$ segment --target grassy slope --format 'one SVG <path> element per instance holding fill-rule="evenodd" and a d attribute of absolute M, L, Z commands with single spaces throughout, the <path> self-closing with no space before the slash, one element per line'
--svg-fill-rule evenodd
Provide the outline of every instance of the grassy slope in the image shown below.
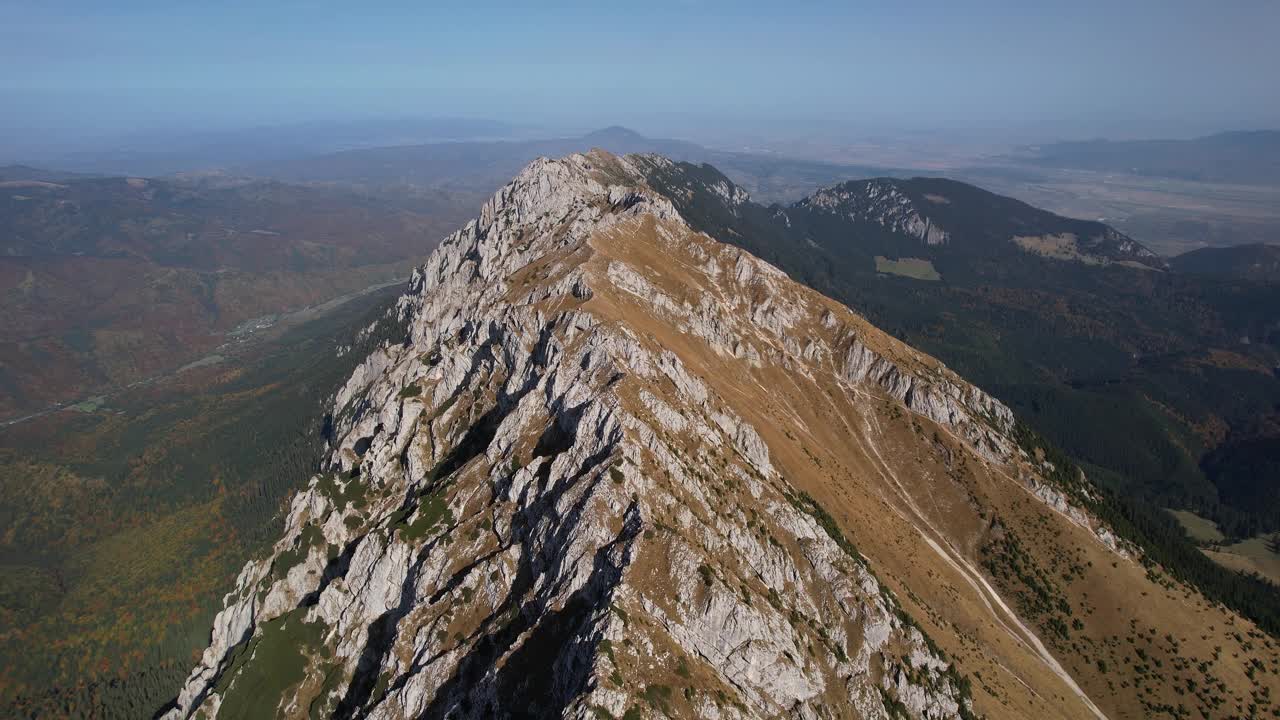
<path fill-rule="evenodd" d="M 1280 406 L 1280 380 L 1271 369 L 1280 357 L 1272 318 L 1280 304 L 1280 289 L 1177 274 L 1056 261 L 1019 251 L 1008 241 L 1011 233 L 1096 233 L 1101 225 L 1063 219 L 955 182 L 935 180 L 910 181 L 918 193 L 947 193 L 951 202 L 935 206 L 945 212 L 952 241 L 931 247 L 868 223 L 850 223 L 843 214 L 807 210 L 803 205 L 766 208 L 748 203 L 731 209 L 705 187 L 725 180 L 713 167 L 684 165 L 654 174 L 653 183 L 673 189 L 684 214 L 700 229 L 774 263 L 798 280 L 859 310 L 878 326 L 939 357 L 970 380 L 999 396 L 1054 442 L 1087 463 L 1109 469 L 1128 489 L 1168 506 L 1192 509 L 1216 520 L 1228 534 L 1247 537 L 1280 524 L 1280 494 L 1256 483 L 1273 430 L 1266 421 Z M 876 276 L 877 256 L 928 259 L 944 281 L 925 284 L 910 278 Z"/>
<path fill-rule="evenodd" d="M 1206 554 L 1217 562 L 1228 568 L 1246 573 L 1256 573 L 1280 586 L 1280 554 L 1273 550 L 1269 539 L 1264 537 L 1255 537 L 1232 544 L 1221 546 L 1219 550 L 1205 549 Z"/>
<path fill-rule="evenodd" d="M 1265 485 L 1268 476 L 1247 469 L 1266 466 L 1266 455 L 1232 452 L 1266 445 L 1250 438 L 1268 432 L 1265 420 L 1280 404 L 1280 380 L 1271 372 L 1278 338 L 1268 328 L 1280 299 L 1277 290 L 1119 267 L 1086 267 L 1012 251 L 986 234 L 968 249 L 957 234 L 947 246 L 933 249 L 865 224 L 851 227 L 834 215 L 806 220 L 803 209 L 764 207 L 748 203 L 729 208 L 709 187 L 725 180 L 713 167 L 656 167 L 649 181 L 679 200 L 680 212 L 698 229 L 770 261 L 801 282 L 856 309 L 876 325 L 939 358 L 967 379 L 1005 401 L 1030 425 L 1085 466 L 1090 478 L 1105 491 L 1097 511 L 1127 536 L 1143 545 L 1178 579 L 1198 585 L 1211 599 L 1227 604 L 1275 633 L 1280 632 L 1280 601 L 1269 584 L 1228 571 L 1205 558 L 1162 507 L 1195 508 L 1214 518 L 1233 535 L 1250 536 L 1280 521 L 1280 494 Z M 946 281 L 934 283 L 874 275 L 874 254 L 898 257 L 928 255 Z M 1231 472 L 1209 476 L 1199 464 L 1210 443 L 1218 443 L 1219 464 Z M 981 212 L 966 218 L 965 225 L 981 228 Z M 1242 334 L 1256 339 L 1247 346 L 1236 344 Z M 1004 222 L 1026 224 L 1037 214 Z"/>
<path fill-rule="evenodd" d="M 1192 539 L 1201 542 L 1220 542 L 1225 538 L 1215 524 L 1211 521 L 1200 517 L 1188 511 L 1170 510 L 1169 512 L 1175 517 L 1184 528 Z"/>
<path fill-rule="evenodd" d="M 587 308 L 605 318 L 615 316 L 672 352 L 760 433 L 776 469 L 794 486 L 810 494 L 900 598 L 904 607 L 973 680 L 978 709 L 989 717 L 1086 717 L 1085 711 L 1042 655 L 1033 651 L 1020 630 L 975 579 L 977 566 L 1094 702 L 1112 717 L 1175 717 L 1178 705 L 1208 713 L 1239 712 L 1254 698 L 1273 694 L 1280 663 L 1276 642 L 1219 604 L 1208 600 L 1159 566 L 1110 553 L 1094 536 L 1030 495 L 1016 478 L 1044 469 L 980 461 L 964 451 L 948 429 L 906 412 L 873 390 L 850 394 L 846 386 L 823 380 L 824 372 L 802 373 L 765 363 L 758 368 L 710 348 L 694 334 L 679 331 L 648 304 L 622 293 L 595 292 Z M 601 274 L 616 254 L 634 268 L 665 268 L 646 277 L 671 297 L 674 306 L 692 305 L 701 294 L 730 294 L 695 278 L 709 256 L 637 231 L 620 242 L 598 242 L 604 257 L 592 260 Z M 1022 440 L 1034 456 L 1046 453 L 1060 470 L 1046 479 L 1065 488 L 1079 486 L 1069 462 L 1024 432 Z M 896 361 L 907 363 L 900 344 L 853 319 L 860 340 Z M 818 314 L 796 313 L 789 334 L 817 338 L 832 330 L 811 323 Z M 770 295 L 781 307 L 795 307 L 793 297 Z M 699 458 L 695 439 L 684 455 Z M 843 309 L 833 308 L 839 323 L 847 321 Z M 711 255 L 721 268 L 732 262 Z"/>

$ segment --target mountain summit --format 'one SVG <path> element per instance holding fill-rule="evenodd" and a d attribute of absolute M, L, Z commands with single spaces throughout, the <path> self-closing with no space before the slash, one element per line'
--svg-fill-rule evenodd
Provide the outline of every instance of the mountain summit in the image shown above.
<path fill-rule="evenodd" d="M 245 566 L 213 628 L 211 643 L 167 715 L 240 718 L 272 707 L 277 717 L 869 718 L 1132 717 L 1175 706 L 1242 708 L 1277 691 L 1274 645 L 1252 627 L 1161 572 L 1086 510 L 1091 486 L 1023 432 L 1009 409 L 938 363 L 755 257 L 692 229 L 669 196 L 646 180 L 675 167 L 660 157 L 595 153 L 534 162 L 433 253 L 390 313 L 364 333 L 389 338 L 361 364 L 330 404 L 330 447 L 320 472 L 294 497 L 274 552 Z"/>

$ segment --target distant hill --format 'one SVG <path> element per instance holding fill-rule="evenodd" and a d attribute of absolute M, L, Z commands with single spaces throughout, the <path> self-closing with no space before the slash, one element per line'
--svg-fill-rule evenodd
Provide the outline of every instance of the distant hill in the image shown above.
<path fill-rule="evenodd" d="M 501 122 L 461 118 L 414 118 L 410 117 L 300 123 L 202 131 L 140 132 L 96 140 L 82 147 L 59 144 L 39 148 L 35 143 L 0 143 L 0 152 L 28 164 L 69 169 L 95 175 L 136 175 L 150 177 L 227 168 L 250 163 L 283 160 L 354 148 L 513 137 L 518 129 Z"/>
<path fill-rule="evenodd" d="M 0 182 L 9 187 L 14 187 L 23 182 L 57 182 L 65 180 L 92 177 L 85 174 L 58 171 L 15 164 L 11 165 L 0 166 Z"/>
<path fill-rule="evenodd" d="M 487 191 L 499 186 L 531 161 L 541 156 L 559 156 L 594 147 L 624 153 L 653 152 L 672 155 L 680 159 L 694 159 L 707 152 L 698 145 L 677 140 L 650 139 L 628 129 L 614 126 L 579 137 L 516 141 L 470 142 L 446 142 L 365 148 L 276 161 L 253 163 L 237 168 L 238 172 L 290 182 L 329 182 L 352 183 L 368 186 L 406 185 L 429 187 L 445 185 L 481 188 Z"/>
<path fill-rule="evenodd" d="M 1181 272 L 1271 283 L 1280 282 L 1280 245 L 1260 244 L 1250 244 L 1225 247 L 1213 247 L 1194 250 L 1170 259 L 1170 266 Z"/>
<path fill-rule="evenodd" d="M 1127 173 L 1198 181 L 1253 184 L 1280 184 L 1280 130 L 1227 132 L 1189 140 L 1162 140 L 1118 141 L 1098 140 L 1056 143 L 1028 148 L 1025 162 L 1038 166 Z"/>
<path fill-rule="evenodd" d="M 1155 254 L 1131 238 L 1102 223 L 1063 217 L 1034 207 L 1021 201 L 992 193 L 970 184 L 943 178 L 919 177 L 906 179 L 884 178 L 851 181 L 819 191 L 783 212 L 822 225 L 833 216 L 858 225 L 861 244 L 883 243 L 879 250 L 891 256 L 918 254 L 917 245 L 945 247 L 950 251 L 998 257 L 1009 252 L 1011 244 L 1023 250 L 1051 258 L 1097 264 L 1125 262 L 1158 269 L 1165 265 Z"/>

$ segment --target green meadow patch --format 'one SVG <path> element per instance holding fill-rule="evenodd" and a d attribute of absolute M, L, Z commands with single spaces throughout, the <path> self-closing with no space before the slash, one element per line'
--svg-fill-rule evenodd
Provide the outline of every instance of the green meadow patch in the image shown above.
<path fill-rule="evenodd" d="M 876 272 L 928 281 L 941 281 L 941 276 L 936 270 L 930 260 L 917 258 L 903 258 L 896 260 L 892 260 L 883 256 L 875 256 Z"/>

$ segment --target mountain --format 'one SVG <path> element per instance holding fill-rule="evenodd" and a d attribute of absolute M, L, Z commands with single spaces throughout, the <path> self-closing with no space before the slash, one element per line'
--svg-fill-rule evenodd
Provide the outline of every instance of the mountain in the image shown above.
<path fill-rule="evenodd" d="M 835 216 L 858 227 L 860 243 L 868 243 L 871 235 L 880 235 L 887 243 L 885 251 L 909 253 L 919 246 L 950 246 L 954 238 L 956 252 L 993 257 L 1007 256 L 1010 242 L 1025 250 L 1046 257 L 1089 264 L 1128 263 L 1159 269 L 1165 265 L 1155 254 L 1131 238 L 1102 223 L 1061 217 L 1014 199 L 991 193 L 969 184 L 947 179 L 918 177 L 907 179 L 882 178 L 852 181 L 821 190 L 796 204 L 791 213 L 801 212 L 818 223 L 827 220 L 822 216 Z M 898 240 L 905 237 L 918 242 L 904 247 Z"/>
<path fill-rule="evenodd" d="M 1170 259 L 1171 266 L 1180 272 L 1270 283 L 1280 282 L 1280 246 L 1265 244 L 1250 244 L 1225 247 L 1213 247 L 1196 249 Z"/>
<path fill-rule="evenodd" d="M 751 201 L 750 195 L 714 166 L 680 163 L 672 165 L 659 164 L 652 169 L 650 179 L 676 196 L 680 206 L 689 210 L 708 231 L 727 232 L 749 244 L 754 251 L 770 254 L 834 251 L 847 272 L 896 274 L 892 263 L 904 258 L 930 265 L 942 264 L 955 273 L 970 275 L 983 272 L 983 264 L 1042 266 L 1068 271 L 1084 266 L 1118 265 L 1151 270 L 1164 270 L 1166 262 L 1138 242 L 1103 223 L 1063 217 L 962 182 L 936 177 L 884 178 L 848 181 L 822 189 L 792 204 L 764 206 Z"/>
<path fill-rule="evenodd" d="M 633 130 L 620 126 L 611 126 L 587 134 L 580 139 L 579 144 L 594 148 L 602 148 L 617 154 L 644 153 L 658 153 L 671 157 L 691 157 L 706 153 L 706 149 L 694 143 L 678 140 L 648 138 Z"/>
<path fill-rule="evenodd" d="M 708 149 L 686 141 L 647 137 L 627 128 L 612 126 L 577 137 L 512 141 L 446 142 L 365 148 L 286 159 L 270 159 L 237 167 L 236 173 L 294 183 L 328 183 L 351 184 L 366 188 L 408 187 L 465 189 L 490 193 L 507 182 L 519 170 L 538 157 L 557 156 L 599 148 L 616 154 L 655 153 L 678 160 L 714 163 L 756 196 L 793 200 L 817 188 L 845 177 L 873 172 L 869 168 Z"/>
<path fill-rule="evenodd" d="M 594 153 L 532 163 L 418 268 L 397 305 L 361 334 L 383 338 L 328 403 L 327 444 L 318 474 L 293 499 L 273 552 L 247 563 L 214 623 L 210 643 L 165 717 L 817 717 L 1000 718 L 1243 714 L 1271 707 L 1280 671 L 1276 641 L 1180 581 L 1095 514 L 1098 492 L 1082 474 L 1018 423 L 1010 409 L 942 365 L 740 249 L 698 232 L 678 208 L 678 189 L 660 189 L 645 179 L 676 167 L 668 160 Z"/>
<path fill-rule="evenodd" d="M 1087 141 L 1063 142 L 1025 148 L 1021 161 L 1038 166 L 1114 172 L 1209 182 L 1274 185 L 1280 182 L 1280 130 L 1226 132 L 1189 140 Z"/>
<path fill-rule="evenodd" d="M 5 311 L 0 321 L 0 415 L 37 411 L 55 402 L 78 401 L 86 395 L 136 382 L 195 360 L 236 339 L 227 335 L 243 323 L 316 304 L 404 276 L 422 257 L 425 238 L 439 236 L 459 225 L 470 197 L 434 191 L 408 199 L 362 195 L 345 189 L 310 188 L 216 177 L 195 181 L 167 179 L 54 177 L 56 181 L 32 179 L 0 183 L 0 293 Z"/>

